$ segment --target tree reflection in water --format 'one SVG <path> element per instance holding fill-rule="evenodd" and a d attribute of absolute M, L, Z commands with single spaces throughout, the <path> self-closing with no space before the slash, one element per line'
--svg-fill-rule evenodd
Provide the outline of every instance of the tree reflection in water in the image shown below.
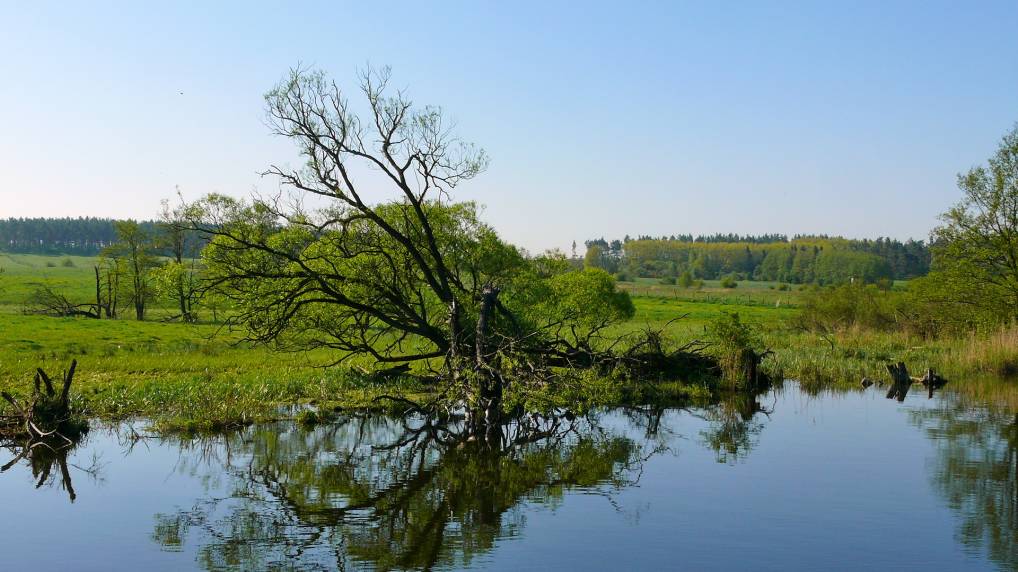
<path fill-rule="evenodd" d="M 26 441 L 11 439 L 0 440 L 0 449 L 10 453 L 11 458 L 0 465 L 0 473 L 6 473 L 19 466 L 27 466 L 31 471 L 36 489 L 47 487 L 59 487 L 67 493 L 69 501 L 73 503 L 77 497 L 70 468 L 74 468 L 95 480 L 100 480 L 101 466 L 97 457 L 93 457 L 91 464 L 87 466 L 82 466 L 69 462 L 68 457 L 82 441 L 73 441 L 56 437 L 49 439 L 41 439 Z"/>
<path fill-rule="evenodd" d="M 958 539 L 972 550 L 986 549 L 991 559 L 1007 569 L 1018 569 L 1018 412 L 970 403 L 956 396 L 946 396 L 941 407 L 911 411 L 913 419 L 935 443 L 936 455 L 930 468 L 931 481 L 934 487 L 945 499 L 948 505 L 960 518 Z"/>
<path fill-rule="evenodd" d="M 437 420 L 363 415 L 308 431 L 271 425 L 253 428 L 205 445 L 226 453 L 225 466 L 237 489 L 225 499 L 211 498 L 176 514 L 158 515 L 153 538 L 169 550 L 181 548 L 191 527 L 200 527 L 203 545 L 199 550 L 200 563 L 210 570 L 231 567 L 246 569 L 343 569 L 368 565 L 381 570 L 462 565 L 491 550 L 498 539 L 517 535 L 525 522 L 521 502 L 557 505 L 566 490 L 577 489 L 605 494 L 633 483 L 643 461 L 657 450 L 606 430 L 589 418 L 524 415 L 504 425 L 501 432 L 481 437 L 468 432 L 459 418 Z"/>
<path fill-rule="evenodd" d="M 708 407 L 696 415 L 708 421 L 709 427 L 700 433 L 706 445 L 713 450 L 719 463 L 733 463 L 746 457 L 755 445 L 757 437 L 764 427 L 763 418 L 768 418 L 772 411 L 763 407 L 759 402 L 759 395 L 748 393 L 733 393 L 726 396 L 716 404 Z"/>

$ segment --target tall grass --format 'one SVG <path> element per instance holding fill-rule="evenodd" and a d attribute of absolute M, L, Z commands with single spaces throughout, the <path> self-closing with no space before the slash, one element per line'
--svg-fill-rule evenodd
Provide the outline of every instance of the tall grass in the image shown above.
<path fill-rule="evenodd" d="M 972 334 L 954 347 L 946 366 L 954 373 L 959 375 L 974 374 L 988 374 L 1008 378 L 1018 378 L 1018 324 L 1001 329 L 989 335 Z"/>
<path fill-rule="evenodd" d="M 828 335 L 788 331 L 771 331 L 766 338 L 766 342 L 774 353 L 765 360 L 763 366 L 769 374 L 799 381 L 803 389 L 816 390 L 832 387 L 858 386 L 863 378 L 880 379 L 886 377 L 885 365 L 890 362 L 903 361 L 913 369 L 929 367 L 941 368 L 946 353 L 952 342 L 925 340 L 916 336 L 900 333 L 879 332 L 858 328 L 854 328 Z"/>

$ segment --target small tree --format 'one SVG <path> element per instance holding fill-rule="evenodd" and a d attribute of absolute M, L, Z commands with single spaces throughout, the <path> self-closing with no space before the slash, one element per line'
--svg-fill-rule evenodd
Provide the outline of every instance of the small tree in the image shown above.
<path fill-rule="evenodd" d="M 118 315 L 118 309 L 121 290 L 121 278 L 125 272 L 125 266 L 118 252 L 114 249 L 108 249 L 100 256 L 98 264 L 94 268 L 96 287 L 96 297 L 97 305 L 101 308 L 107 319 L 116 319 Z"/>
<path fill-rule="evenodd" d="M 153 282 L 160 293 L 171 298 L 178 307 L 180 320 L 191 323 L 196 320 L 195 306 L 198 300 L 200 283 L 198 258 L 201 244 L 195 233 L 189 229 L 185 204 L 181 196 L 179 206 L 171 207 L 168 200 L 163 200 L 159 221 L 160 234 L 157 239 L 157 243 L 168 250 L 171 260 L 153 271 Z"/>
<path fill-rule="evenodd" d="M 150 273 L 155 264 L 155 258 L 150 254 L 151 245 L 150 238 L 134 220 L 118 221 L 115 226 L 117 232 L 118 242 L 109 248 L 106 253 L 108 257 L 123 261 L 123 275 L 127 278 L 128 296 L 135 310 L 136 319 L 144 320 L 148 302 L 154 291 L 151 281 Z"/>

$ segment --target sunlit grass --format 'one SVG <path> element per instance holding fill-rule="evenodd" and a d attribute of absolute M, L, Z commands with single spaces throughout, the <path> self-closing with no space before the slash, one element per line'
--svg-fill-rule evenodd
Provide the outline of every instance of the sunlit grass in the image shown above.
<path fill-rule="evenodd" d="M 20 315 L 19 309 L 35 284 L 44 281 L 86 302 L 92 294 L 92 258 L 0 254 L 0 310 L 0 388 L 19 394 L 29 392 L 36 367 L 58 374 L 73 358 L 79 361 L 75 392 L 90 415 L 108 419 L 143 416 L 168 429 L 206 429 L 292 415 L 289 405 L 315 404 L 324 411 L 331 407 L 378 406 L 375 398 L 383 394 L 424 397 L 432 390 L 410 379 L 379 383 L 358 369 L 372 365 L 366 359 L 324 369 L 339 356 L 333 352 L 284 353 L 242 341 L 242 335 L 211 323 L 187 324 L 159 321 L 170 310 L 156 307 L 151 321 L 101 320 Z M 609 338 L 651 329 L 663 330 L 673 347 L 705 337 L 705 327 L 724 312 L 738 313 L 742 321 L 758 328 L 772 353 L 763 361 L 763 369 L 775 377 L 795 379 L 807 390 L 858 387 L 863 377 L 886 379 L 885 364 L 903 360 L 915 376 L 931 366 L 949 378 L 949 389 L 1018 404 L 1018 328 L 955 339 L 925 340 L 908 334 L 852 330 L 825 337 L 792 329 L 798 291 L 772 289 L 776 284 L 744 282 L 734 291 L 709 283 L 700 291 L 643 280 L 622 285 L 634 295 L 635 318 L 606 332 Z M 594 405 L 613 399 L 651 398 L 654 392 L 611 380 L 580 377 L 577 383 L 561 384 L 559 394 L 536 395 L 549 403 Z M 701 380 L 687 380 L 688 384 L 665 393 L 688 396 L 706 392 Z"/>

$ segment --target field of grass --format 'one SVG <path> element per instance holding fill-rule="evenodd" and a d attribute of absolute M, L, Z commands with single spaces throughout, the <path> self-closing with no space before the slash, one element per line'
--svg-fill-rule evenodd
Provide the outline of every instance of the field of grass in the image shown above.
<path fill-rule="evenodd" d="M 71 298 L 86 301 L 95 299 L 93 267 L 96 262 L 95 258 L 76 256 L 52 256 L 0 253 L 0 267 L 4 272 L 0 276 L 0 312 L 18 312 L 24 305 L 25 301 L 38 286 L 44 283 L 49 285 Z"/>
<path fill-rule="evenodd" d="M 778 308 L 796 306 L 801 296 L 801 287 L 796 285 L 785 285 L 786 290 L 780 290 L 781 285 L 777 282 L 741 281 L 736 288 L 722 288 L 719 280 L 705 280 L 700 288 L 661 284 L 659 280 L 648 278 L 638 278 L 632 281 L 620 282 L 618 286 L 635 297 L 666 298 L 701 303 L 723 304 L 745 306 L 762 306 Z"/>
<path fill-rule="evenodd" d="M 0 384 L 0 388 L 23 395 L 29 391 L 36 366 L 55 374 L 76 358 L 79 364 L 75 387 L 89 414 L 108 419 L 145 416 L 168 428 L 204 428 L 281 416 L 280 406 L 312 403 L 323 407 L 368 405 L 381 393 L 421 396 L 429 390 L 410 380 L 382 386 L 358 370 L 371 364 L 354 361 L 335 367 L 321 367 L 338 357 L 323 350 L 307 353 L 284 353 L 242 342 L 240 334 L 210 323 L 188 324 L 160 321 L 160 317 L 173 310 L 155 308 L 150 321 L 56 318 L 21 314 L 24 300 L 43 281 L 74 299 L 89 300 L 92 293 L 92 258 L 0 254 Z M 963 386 L 966 379 L 981 379 L 970 387 L 992 387 L 995 393 L 1018 405 L 1018 383 L 992 384 L 984 379 L 1018 375 L 1018 334 L 1004 333 L 994 338 L 930 341 L 895 333 L 843 332 L 831 340 L 791 329 L 799 293 L 796 289 L 780 290 L 768 283 L 741 282 L 735 290 L 708 283 L 696 291 L 649 280 L 621 284 L 635 297 L 636 317 L 608 334 L 620 335 L 648 328 L 663 330 L 675 344 L 703 338 L 705 326 L 724 312 L 737 312 L 744 322 L 757 326 L 773 354 L 763 364 L 774 375 L 800 380 L 804 388 L 857 387 L 863 376 L 883 379 L 888 361 L 905 361 L 913 370 L 933 366 Z"/>

